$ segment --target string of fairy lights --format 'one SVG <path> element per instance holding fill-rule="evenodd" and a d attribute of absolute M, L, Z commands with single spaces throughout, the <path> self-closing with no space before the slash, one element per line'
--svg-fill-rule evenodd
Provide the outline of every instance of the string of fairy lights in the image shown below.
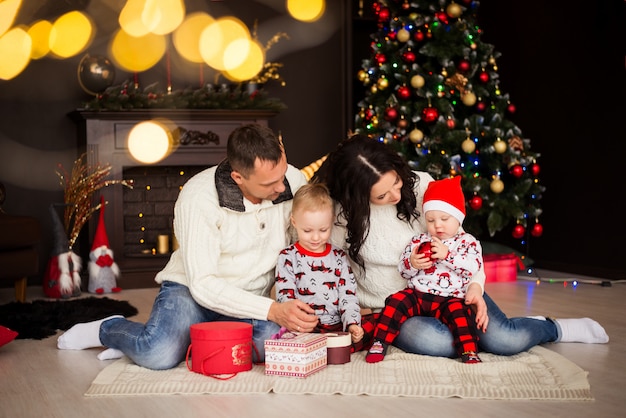
<path fill-rule="evenodd" d="M 154 232 L 147 222 L 148 217 L 144 210 L 140 209 L 135 216 L 141 221 L 138 227 L 139 237 L 137 243 L 143 247 L 142 254 L 147 255 L 167 255 L 178 248 L 178 242 L 174 234 L 172 227 L 165 231 L 157 228 Z M 149 197 L 153 189 L 152 184 L 146 184 L 144 188 L 144 197 L 143 202 L 146 208 L 154 200 Z M 179 168 L 176 174 L 182 179 L 189 173 L 183 168 Z M 178 192 L 182 190 L 184 181 L 179 181 Z M 148 236 L 152 237 L 154 235 L 157 239 L 147 239 Z"/>

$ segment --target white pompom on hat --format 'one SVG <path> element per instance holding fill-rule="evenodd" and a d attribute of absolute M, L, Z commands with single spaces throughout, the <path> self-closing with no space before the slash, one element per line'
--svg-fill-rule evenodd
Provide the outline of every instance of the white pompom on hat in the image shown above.
<path fill-rule="evenodd" d="M 430 210 L 439 210 L 447 213 L 456 218 L 462 224 L 466 214 L 465 207 L 465 200 L 461 186 L 461 175 L 456 177 L 433 181 L 429 183 L 425 192 L 423 202 L 423 209 L 424 213 Z"/>

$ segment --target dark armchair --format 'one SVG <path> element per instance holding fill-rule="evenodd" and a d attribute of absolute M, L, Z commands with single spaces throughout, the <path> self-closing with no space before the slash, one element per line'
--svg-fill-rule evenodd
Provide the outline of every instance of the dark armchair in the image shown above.
<path fill-rule="evenodd" d="M 0 281 L 10 280 L 14 281 L 16 301 L 25 302 L 28 277 L 39 273 L 39 258 L 37 247 L 42 238 L 40 222 L 36 218 L 25 216 L 16 216 L 5 213 L 2 207 L 5 200 L 5 186 L 0 182 Z"/>

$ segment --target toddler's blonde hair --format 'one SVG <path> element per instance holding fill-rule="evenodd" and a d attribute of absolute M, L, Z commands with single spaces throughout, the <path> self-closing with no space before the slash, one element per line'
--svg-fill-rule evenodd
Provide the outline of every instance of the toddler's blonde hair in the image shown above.
<path fill-rule="evenodd" d="M 326 185 L 322 183 L 309 183 L 304 185 L 295 193 L 292 206 L 292 213 L 299 211 L 313 211 L 330 210 L 334 213 L 334 203 L 331 197 L 328 189 Z"/>

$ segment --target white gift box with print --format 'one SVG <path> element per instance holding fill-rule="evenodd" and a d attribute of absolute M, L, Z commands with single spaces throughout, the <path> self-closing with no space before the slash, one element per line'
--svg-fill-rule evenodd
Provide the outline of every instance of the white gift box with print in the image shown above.
<path fill-rule="evenodd" d="M 271 339 L 265 340 L 265 374 L 270 375 L 274 375 L 296 377 L 304 378 L 326 367 L 327 363 L 327 353 L 326 338 L 323 334 L 315 333 L 294 333 L 288 332 L 282 335 L 280 339 Z"/>

